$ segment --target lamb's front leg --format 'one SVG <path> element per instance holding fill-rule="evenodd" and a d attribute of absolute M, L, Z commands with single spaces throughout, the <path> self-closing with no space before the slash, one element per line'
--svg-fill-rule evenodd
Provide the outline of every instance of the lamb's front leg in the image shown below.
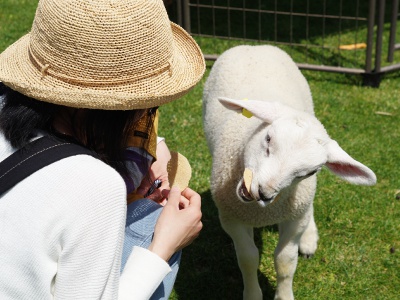
<path fill-rule="evenodd" d="M 299 247 L 299 253 L 305 258 L 311 258 L 315 253 L 317 248 L 318 236 L 318 231 L 314 220 L 313 211 L 313 206 L 311 206 L 310 209 L 310 219 L 306 228 L 304 232 L 301 237 Z"/>
<path fill-rule="evenodd" d="M 221 223 L 223 228 L 231 237 L 234 243 L 238 264 L 242 274 L 244 287 L 243 296 L 243 300 L 262 300 L 262 292 L 258 282 L 257 272 L 259 265 L 259 252 L 254 242 L 253 227 L 247 226 L 244 225 L 231 220 L 226 220 L 220 216 Z"/>
<path fill-rule="evenodd" d="M 275 251 L 274 259 L 275 261 L 275 268 L 277 275 L 277 289 L 275 295 L 275 300 L 290 300 L 294 299 L 292 288 L 294 274 L 297 266 L 298 254 L 300 239 L 309 222 L 309 215 L 307 215 L 302 218 L 303 219 L 283 222 L 279 224 L 279 241 Z"/>

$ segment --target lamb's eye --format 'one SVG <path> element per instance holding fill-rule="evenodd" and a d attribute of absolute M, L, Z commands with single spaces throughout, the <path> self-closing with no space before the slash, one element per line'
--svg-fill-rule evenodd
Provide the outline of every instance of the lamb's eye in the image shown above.
<path fill-rule="evenodd" d="M 271 138 L 268 134 L 266 137 L 267 146 L 266 144 L 266 153 L 268 157 L 270 155 L 269 144 L 271 140 Z"/>

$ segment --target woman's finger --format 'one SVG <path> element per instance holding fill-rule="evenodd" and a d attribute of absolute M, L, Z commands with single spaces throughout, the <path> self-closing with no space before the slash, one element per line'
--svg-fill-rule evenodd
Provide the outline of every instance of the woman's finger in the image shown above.
<path fill-rule="evenodd" d="M 183 190 L 182 195 L 183 196 L 189 200 L 189 205 L 191 206 L 195 206 L 199 208 L 201 207 L 201 199 L 200 195 L 196 192 L 189 188 L 185 188 L 187 189 Z"/>
<path fill-rule="evenodd" d="M 181 199 L 181 194 L 180 190 L 178 186 L 172 186 L 167 196 L 168 203 L 166 204 L 175 205 L 178 207 Z"/>

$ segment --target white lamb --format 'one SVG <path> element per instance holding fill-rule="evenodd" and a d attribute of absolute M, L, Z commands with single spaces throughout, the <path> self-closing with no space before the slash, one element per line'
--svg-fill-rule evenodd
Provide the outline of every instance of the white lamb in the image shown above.
<path fill-rule="evenodd" d="M 205 85 L 203 101 L 203 122 L 208 145 L 213 158 L 211 181 L 211 191 L 218 210 L 222 227 L 233 239 L 239 266 L 242 272 L 244 287 L 243 298 L 251 300 L 262 299 L 262 293 L 256 276 L 259 263 L 259 253 L 253 238 L 253 228 L 276 224 L 279 228 L 279 241 L 274 255 L 277 284 L 275 299 L 293 299 L 292 284 L 299 252 L 308 258 L 316 252 L 318 236 L 313 214 L 313 200 L 316 188 L 316 174 L 324 165 L 335 174 L 350 183 L 362 185 L 372 185 L 376 183 L 376 176 L 370 169 L 348 155 L 337 143 L 329 137 L 323 126 L 314 116 L 312 99 L 308 84 L 291 58 L 279 48 L 271 46 L 237 46 L 222 54 L 215 63 Z M 251 185 L 242 178 L 246 168 L 252 175 Z M 254 116 L 250 118 L 245 117 L 250 112 Z"/>

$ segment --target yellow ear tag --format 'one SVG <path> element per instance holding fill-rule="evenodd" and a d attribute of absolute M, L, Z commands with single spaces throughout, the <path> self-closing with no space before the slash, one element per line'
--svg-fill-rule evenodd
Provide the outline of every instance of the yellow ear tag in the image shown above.
<path fill-rule="evenodd" d="M 242 108 L 242 115 L 248 118 L 251 118 L 253 115 L 251 112 L 244 108 Z M 245 98 L 244 97 L 243 101 L 247 101 L 249 99 Z"/>

